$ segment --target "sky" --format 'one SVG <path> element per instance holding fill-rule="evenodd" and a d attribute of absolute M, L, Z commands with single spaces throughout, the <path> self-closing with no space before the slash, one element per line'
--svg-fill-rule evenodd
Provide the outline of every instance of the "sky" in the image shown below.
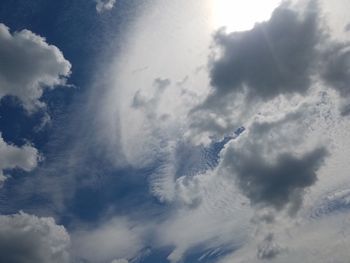
<path fill-rule="evenodd" d="M 300 262 L 348 263 L 350 240 L 350 132 L 350 20 L 348 14 L 350 3 L 346 0 L 245 0 L 171 0 L 2 0 L 0 4 L 0 263 L 255 263 L 264 262 L 279 263 Z"/>

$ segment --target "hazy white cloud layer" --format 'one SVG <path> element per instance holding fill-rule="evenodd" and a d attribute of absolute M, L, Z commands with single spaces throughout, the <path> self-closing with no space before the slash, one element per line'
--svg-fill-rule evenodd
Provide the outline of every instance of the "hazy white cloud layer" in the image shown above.
<path fill-rule="evenodd" d="M 145 225 L 136 226 L 126 218 L 114 218 L 106 222 L 94 229 L 85 229 L 72 234 L 72 237 L 74 253 L 77 258 L 88 260 L 88 262 L 102 263 L 107 262 L 113 262 L 121 263 L 128 262 L 125 258 L 134 258 L 142 249 L 144 247 L 143 234 L 147 226 Z"/>
<path fill-rule="evenodd" d="M 70 263 L 69 252 L 70 238 L 64 227 L 56 224 L 53 218 L 38 217 L 21 212 L 17 214 L 8 216 L 0 215 L 0 258 L 2 262 L 13 263 Z"/>
<path fill-rule="evenodd" d="M 37 35 L 30 31 L 25 29 L 21 31 L 11 33 L 8 28 L 4 24 L 0 24 L 0 40 L 1 44 L 0 49 L 0 99 L 5 96 L 14 96 L 19 99 L 22 104 L 28 111 L 32 111 L 45 104 L 39 101 L 43 93 L 44 89 L 52 89 L 56 86 L 66 84 L 66 77 L 70 76 L 71 64 L 64 57 L 61 51 L 55 46 L 48 44 L 44 38 Z"/>

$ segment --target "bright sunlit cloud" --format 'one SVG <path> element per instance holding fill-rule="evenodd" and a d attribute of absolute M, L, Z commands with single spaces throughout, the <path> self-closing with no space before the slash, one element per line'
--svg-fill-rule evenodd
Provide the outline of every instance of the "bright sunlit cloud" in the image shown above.
<path fill-rule="evenodd" d="M 212 0 L 212 24 L 215 29 L 222 27 L 226 27 L 227 31 L 240 31 L 247 30 L 253 27 L 255 23 L 263 21 L 269 19 L 270 16 L 274 9 L 278 6 L 281 1 L 279 0 L 267 0 L 261 1 L 247 0 L 243 1 L 239 0 Z"/>

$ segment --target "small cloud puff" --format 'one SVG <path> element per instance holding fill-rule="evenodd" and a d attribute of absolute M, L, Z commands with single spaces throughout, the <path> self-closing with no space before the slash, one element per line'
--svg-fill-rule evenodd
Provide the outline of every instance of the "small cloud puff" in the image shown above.
<path fill-rule="evenodd" d="M 37 149 L 32 146 L 27 144 L 21 147 L 13 146 L 15 145 L 7 144 L 3 139 L 0 132 L 0 183 L 6 180 L 6 178 L 4 174 L 4 170 L 18 168 L 28 172 L 33 170 L 37 165 L 40 160 L 40 155 Z"/>
<path fill-rule="evenodd" d="M 114 6 L 116 2 L 116 0 L 96 0 L 96 9 L 98 13 L 102 13 L 102 12 L 111 10 Z"/>

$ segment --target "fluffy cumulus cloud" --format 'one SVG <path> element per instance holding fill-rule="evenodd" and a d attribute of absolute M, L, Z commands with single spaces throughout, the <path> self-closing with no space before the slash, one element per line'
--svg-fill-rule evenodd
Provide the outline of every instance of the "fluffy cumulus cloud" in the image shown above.
<path fill-rule="evenodd" d="M 28 172 L 34 169 L 37 165 L 40 159 L 40 155 L 37 149 L 32 146 L 28 144 L 21 146 L 23 147 L 18 147 L 14 145 L 8 144 L 4 141 L 0 132 L 0 182 L 6 179 L 4 172 L 4 170 L 13 169 L 18 168 Z"/>
<path fill-rule="evenodd" d="M 292 97 L 296 95 L 307 96 L 317 80 L 329 88 L 336 90 L 340 95 L 348 97 L 349 93 L 350 67 L 349 53 L 350 43 L 345 41 L 339 42 L 330 37 L 330 33 L 321 14 L 320 8 L 316 1 L 310 1 L 303 10 L 288 3 L 284 2 L 274 10 L 270 19 L 266 22 L 258 23 L 250 30 L 239 32 L 226 33 L 224 29 L 214 33 L 213 51 L 209 63 L 209 73 L 211 88 L 210 93 L 203 102 L 193 109 L 192 113 L 194 117 L 191 125 L 198 131 L 221 132 L 233 127 L 230 124 L 248 120 L 256 113 L 257 105 L 268 102 L 281 96 Z M 342 111 L 347 112 L 347 107 Z"/>
<path fill-rule="evenodd" d="M 1 215 L 0 218 L 0 256 L 1 262 L 14 263 L 69 263 L 69 252 L 70 238 L 64 227 L 56 224 L 53 218 L 41 218 L 21 212 L 21 213 L 9 216 Z"/>
<path fill-rule="evenodd" d="M 286 3 L 284 3 L 275 9 L 268 21 L 258 23 L 251 29 L 246 31 L 227 33 L 222 29 L 214 34 L 213 52 L 209 61 L 209 79 L 211 87 L 209 94 L 199 105 L 195 106 L 191 112 L 191 127 L 196 135 L 204 132 L 223 135 L 238 126 L 245 125 L 259 112 L 261 106 L 283 96 L 292 97 L 296 95 L 303 96 L 307 94 L 312 86 L 313 77 L 319 66 L 321 44 L 326 41 L 327 35 L 321 25 L 317 6 L 311 5 L 302 11 Z"/>
<path fill-rule="evenodd" d="M 96 0 L 96 9 L 98 13 L 101 13 L 105 11 L 111 10 L 114 6 L 116 2 L 116 0 Z"/>
<path fill-rule="evenodd" d="M 213 93 L 207 100 L 208 103 L 229 93 L 235 93 L 246 92 L 248 97 L 253 98 L 260 98 L 265 100 L 273 98 L 281 94 L 305 93 L 310 86 L 311 76 L 317 53 L 317 45 L 324 36 L 319 28 L 317 10 L 310 10 L 302 14 L 286 6 L 282 5 L 274 11 L 270 20 L 266 22 L 256 24 L 254 28 L 248 31 L 227 34 L 222 30 L 216 33 L 214 38 L 216 47 L 219 48 L 219 57 L 210 61 L 210 73 L 211 83 L 214 88 Z"/>
<path fill-rule="evenodd" d="M 44 89 L 66 84 L 66 77 L 70 76 L 71 64 L 64 57 L 61 51 L 55 46 L 48 44 L 45 39 L 26 29 L 17 32 L 11 33 L 8 28 L 4 24 L 0 24 L 0 91 L 0 99 L 5 96 L 16 96 L 27 110 L 32 111 L 43 105 L 40 99 L 43 93 Z"/>

